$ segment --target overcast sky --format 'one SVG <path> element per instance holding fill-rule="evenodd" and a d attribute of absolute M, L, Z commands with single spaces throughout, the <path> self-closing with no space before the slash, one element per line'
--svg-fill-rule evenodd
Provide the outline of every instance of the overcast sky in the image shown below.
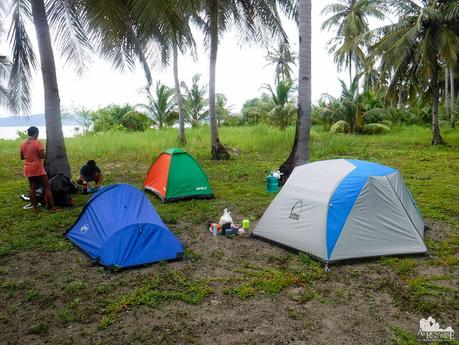
<path fill-rule="evenodd" d="M 145 98 L 139 91 L 146 83 L 142 70 L 139 65 L 135 71 L 122 73 L 112 69 L 110 64 L 95 58 L 85 76 L 79 77 L 73 71 L 71 66 L 64 66 L 56 51 L 57 73 L 62 108 L 77 108 L 96 109 L 113 103 L 118 104 L 128 103 L 133 104 L 145 102 Z M 217 65 L 217 92 L 225 94 L 233 112 L 238 112 L 245 101 L 261 94 L 260 87 L 265 83 L 274 83 L 274 66 L 266 66 L 266 48 L 257 46 L 241 46 L 235 38 L 234 33 L 228 32 L 223 37 L 219 46 Z M 312 95 L 314 103 L 324 93 L 338 94 L 339 88 L 338 77 L 347 78 L 343 74 L 338 75 L 333 59 L 327 52 L 326 43 L 331 37 L 333 33 L 323 32 L 319 29 L 324 19 L 320 14 L 321 9 L 327 4 L 334 1 L 327 0 L 323 1 L 313 1 L 312 16 Z M 195 38 L 198 45 L 198 61 L 194 61 L 190 56 L 179 56 L 179 78 L 190 85 L 192 75 L 199 72 L 202 76 L 201 81 L 207 84 L 208 74 L 208 52 L 202 47 L 202 36 L 198 32 Z M 32 87 L 33 93 L 32 114 L 44 113 L 43 90 L 40 72 L 36 73 Z M 159 63 L 150 62 L 154 83 L 159 80 L 173 87 L 173 76 L 171 67 L 161 68 Z M 298 51 L 298 32 L 295 22 L 286 21 L 285 28 L 290 38 L 291 46 L 294 51 Z M 2 45 L 0 49 L 0 53 L 7 53 L 6 46 Z M 0 109 L 0 114 L 7 115 L 6 111 Z M 35 40 L 34 31 L 30 36 Z"/>

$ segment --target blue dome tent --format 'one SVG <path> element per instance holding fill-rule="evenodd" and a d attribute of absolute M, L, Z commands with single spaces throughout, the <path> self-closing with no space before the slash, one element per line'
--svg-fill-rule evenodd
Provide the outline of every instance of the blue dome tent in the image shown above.
<path fill-rule="evenodd" d="M 404 183 L 398 170 L 372 162 L 348 159 L 335 159 L 315 162 L 296 167 L 281 191 L 272 202 L 258 223 L 254 231 L 255 235 L 308 253 L 327 263 L 341 260 L 388 255 L 425 253 L 427 249 L 423 241 L 424 235 L 424 221 L 409 190 Z"/>
<path fill-rule="evenodd" d="M 183 246 L 179 241 L 168 229 L 161 219 L 153 206 L 143 192 L 132 186 L 125 184 L 115 184 L 103 188 L 93 195 L 83 209 L 75 224 L 64 234 L 85 253 L 92 259 L 106 267 L 131 267 L 160 261 L 178 259 L 183 253 Z"/>

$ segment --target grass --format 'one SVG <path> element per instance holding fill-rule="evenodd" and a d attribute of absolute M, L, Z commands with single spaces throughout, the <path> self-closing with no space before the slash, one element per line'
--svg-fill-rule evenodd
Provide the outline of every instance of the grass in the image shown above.
<path fill-rule="evenodd" d="M 380 260 L 381 264 L 385 266 L 388 266 L 395 270 L 400 276 L 404 277 L 409 276 L 415 273 L 416 271 L 416 266 L 417 264 L 415 260 L 411 258 L 384 257 L 383 256 Z"/>
<path fill-rule="evenodd" d="M 446 267 L 450 266 L 459 265 L 459 257 L 457 254 L 459 251 L 459 232 L 455 232 L 448 235 L 446 239 L 440 241 L 436 241 L 428 239 L 426 243 L 429 248 L 434 255 L 430 262 L 433 265 L 446 266 Z"/>
<path fill-rule="evenodd" d="M 121 312 L 131 306 L 140 305 L 144 305 L 156 307 L 163 301 L 168 300 L 178 300 L 190 304 L 198 304 L 208 295 L 212 293 L 211 287 L 203 280 L 190 279 L 180 271 L 172 271 L 164 268 L 152 277 L 141 282 L 140 286 L 134 289 L 129 293 L 118 296 L 109 300 L 104 310 L 105 315 L 100 321 L 99 326 L 102 330 L 113 323 Z"/>
<path fill-rule="evenodd" d="M 321 264 L 306 254 L 268 254 L 263 262 L 249 263 L 235 260 L 229 246 L 207 251 L 200 246 L 194 247 L 200 240 L 194 235 L 208 219 L 218 220 L 224 208 L 228 207 L 237 218 L 259 219 L 275 195 L 265 193 L 265 176 L 287 157 L 294 133 L 291 127 L 284 132 L 264 126 L 220 129 L 222 142 L 231 147 L 232 160 L 223 162 L 210 161 L 208 127 L 187 130 L 187 150 L 195 156 L 208 175 L 217 199 L 178 202 L 164 205 L 154 196 L 147 194 L 164 221 L 179 235 L 186 233 L 190 237 L 180 269 L 174 271 L 157 264 L 149 274 L 139 274 L 130 279 L 120 278 L 122 273 L 113 273 L 115 278 L 94 282 L 74 271 L 87 270 L 86 257 L 78 268 L 70 268 L 54 292 L 43 291 L 39 284 L 14 275 L 14 255 L 31 251 L 46 252 L 65 252 L 73 248 L 63 235 L 76 219 L 89 195 L 75 195 L 77 207 L 56 213 L 42 212 L 36 215 L 21 208 L 25 203 L 18 197 L 28 189 L 17 154 L 19 141 L 0 140 L 0 177 L 2 181 L 0 192 L 0 276 L 0 292 L 10 305 L 8 311 L 0 312 L 0 321 L 24 308 L 51 308 L 52 320 L 37 320 L 28 325 L 30 334 L 43 335 L 50 333 L 54 322 L 73 326 L 85 319 L 98 321 L 101 332 L 121 318 L 126 310 L 140 306 L 160 308 L 168 302 L 173 303 L 200 304 L 211 295 L 226 299 L 230 304 L 245 303 L 249 299 L 273 299 L 288 290 L 300 291 L 294 300 L 300 304 L 316 301 L 324 305 L 346 305 L 353 297 L 352 288 L 346 285 L 349 280 L 356 281 L 371 279 L 356 268 L 334 268 L 326 275 Z M 330 135 L 313 128 L 311 144 L 311 160 L 338 158 L 352 158 L 369 160 L 392 166 L 400 170 L 422 213 L 429 222 L 437 221 L 451 229 L 445 236 L 434 236 L 425 242 L 433 255 L 430 259 L 406 258 L 381 258 L 370 265 L 379 273 L 375 281 L 363 282 L 369 286 L 367 293 L 388 292 L 400 310 L 415 313 L 437 313 L 449 315 L 459 309 L 456 302 L 459 298 L 452 274 L 459 264 L 459 183 L 457 179 L 459 162 L 459 131 L 444 132 L 444 138 L 451 146 L 431 147 L 430 142 L 430 129 L 422 127 L 400 127 L 384 135 L 372 136 Z M 177 146 L 176 130 L 169 129 L 161 132 L 151 130 L 143 133 L 118 133 L 91 135 L 66 139 L 68 155 L 74 173 L 87 159 L 95 159 L 105 172 L 107 183 L 130 183 L 141 188 L 146 171 L 156 155 L 168 147 Z M 201 276 L 195 273 L 200 265 L 206 265 L 209 261 L 219 263 L 233 262 L 225 276 Z M 411 339 L 401 330 L 394 333 L 394 344 L 409 345 Z M 293 321 L 300 317 L 293 307 L 285 306 L 286 315 Z M 103 271 L 90 270 L 92 274 L 103 276 Z M 424 273 L 425 265 L 436 274 Z M 46 271 L 38 279 L 47 279 Z M 336 281 L 342 285 L 332 285 Z"/>
<path fill-rule="evenodd" d="M 438 315 L 441 313 L 454 313 L 459 307 L 458 303 L 459 291 L 457 288 L 441 285 L 438 283 L 446 284 L 450 282 L 453 277 L 447 276 L 419 276 L 407 279 L 402 279 L 395 277 L 386 276 L 380 282 L 378 287 L 390 293 L 396 303 L 401 309 L 421 313 L 425 313 L 431 315 Z"/>
<path fill-rule="evenodd" d="M 229 288 L 226 292 L 237 297 L 242 300 L 252 297 L 258 294 L 268 295 L 274 295 L 288 287 L 299 283 L 299 278 L 290 272 L 254 267 L 250 267 L 248 268 L 235 269 L 235 272 L 240 274 L 238 280 L 242 280 L 243 282 L 235 287 Z"/>
<path fill-rule="evenodd" d="M 233 148 L 231 162 L 214 162 L 209 159 L 209 141 L 208 128 L 189 129 L 186 149 L 198 158 L 208 175 L 217 198 L 206 201 L 186 201 L 167 205 L 161 204 L 154 196 L 149 196 L 166 223 L 173 224 L 187 218 L 192 224 L 200 224 L 209 219 L 218 219 L 223 208 L 228 207 L 253 220 L 259 218 L 273 197 L 265 193 L 264 178 L 269 171 L 277 168 L 287 155 L 293 138 L 293 129 L 288 129 L 284 132 L 264 126 L 257 127 L 221 128 L 221 135 L 223 142 Z M 345 157 L 371 160 L 396 167 L 401 171 L 419 206 L 424 217 L 440 220 L 459 228 L 459 206 L 457 182 L 459 131 L 444 133 L 450 147 L 432 147 L 429 143 L 430 132 L 428 128 L 418 127 L 402 127 L 384 135 L 366 136 L 330 135 L 313 128 L 311 146 L 311 160 Z M 73 223 L 80 211 L 80 207 L 51 215 L 45 212 L 36 216 L 19 208 L 24 204 L 17 196 L 27 190 L 27 184 L 22 175 L 21 161 L 17 158 L 18 141 L 0 140 L 0 177 L 3 182 L 0 197 L 3 206 L 0 211 L 0 256 L 37 248 L 52 251 L 72 248 L 61 234 Z M 177 146 L 176 132 L 173 128 L 159 133 L 153 130 L 142 133 L 118 133 L 91 135 L 66 139 L 66 143 L 71 165 L 74 172 L 89 158 L 95 159 L 105 172 L 107 183 L 126 182 L 140 187 L 146 171 L 156 155 L 169 146 Z M 75 198 L 78 205 L 83 205 L 89 196 L 79 195 Z M 457 235 L 454 240 L 457 246 Z"/>

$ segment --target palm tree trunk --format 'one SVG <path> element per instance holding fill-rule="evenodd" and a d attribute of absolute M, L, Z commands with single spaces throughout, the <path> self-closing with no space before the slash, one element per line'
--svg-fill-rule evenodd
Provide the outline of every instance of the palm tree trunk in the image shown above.
<path fill-rule="evenodd" d="M 179 140 L 180 144 L 184 145 L 186 144 L 185 129 L 185 114 L 183 106 L 183 98 L 181 92 L 179 79 L 178 72 L 178 51 L 176 42 L 173 42 L 172 46 L 173 48 L 173 72 L 174 76 L 175 90 L 179 115 Z"/>
<path fill-rule="evenodd" d="M 399 87 L 398 91 L 397 108 L 398 109 L 400 110 L 402 108 L 403 100 L 403 84 L 401 81 L 398 86 Z"/>
<path fill-rule="evenodd" d="M 450 78 L 451 92 L 450 96 L 451 104 L 450 111 L 451 109 L 451 124 L 452 128 L 455 128 L 456 116 L 456 99 L 455 80 L 455 75 L 454 70 L 455 69 L 451 68 L 450 73 Z"/>
<path fill-rule="evenodd" d="M 211 154 L 213 160 L 224 160 L 229 159 L 229 154 L 224 146 L 220 142 L 218 132 L 218 126 L 216 116 L 216 95 L 215 91 L 216 81 L 216 68 L 218 45 L 218 11 L 219 1 L 212 2 L 215 7 L 212 12 L 213 16 L 210 21 L 210 62 L 209 85 L 209 118 L 211 134 Z"/>
<path fill-rule="evenodd" d="M 292 150 L 286 161 L 280 166 L 280 170 L 283 174 L 284 181 L 289 177 L 295 166 L 301 165 L 307 163 L 309 159 L 309 144 L 311 120 L 311 0 L 298 1 L 299 37 L 299 67 L 298 90 L 298 107 L 295 136 Z"/>
<path fill-rule="evenodd" d="M 48 23 L 45 9 L 44 0 L 32 0 L 32 14 L 38 42 L 44 91 L 45 114 L 46 132 L 47 137 L 46 144 L 46 153 L 45 168 L 49 177 L 61 173 L 71 178 L 71 172 L 67 157 L 64 138 L 62 128 L 59 91 L 57 81 L 55 64 Z"/>
<path fill-rule="evenodd" d="M 147 81 L 147 84 L 146 89 L 149 90 L 151 86 L 152 82 L 152 77 L 150 69 L 148 63 L 141 45 L 136 33 L 134 31 L 132 22 L 130 19 L 126 19 L 125 22 L 126 28 L 131 39 L 135 46 L 135 49 L 138 55 L 138 57 L 144 71 L 145 77 Z"/>
<path fill-rule="evenodd" d="M 448 120 L 450 119 L 449 104 L 450 106 L 449 95 L 449 70 L 448 66 L 445 65 L 445 69 L 444 96 L 444 103 L 445 115 L 445 119 Z"/>
<path fill-rule="evenodd" d="M 147 81 L 147 86 L 145 87 L 149 90 L 152 84 L 152 77 L 150 69 L 146 58 L 144 53 L 137 36 L 133 30 L 130 22 L 127 24 L 130 31 L 131 36 L 134 43 L 135 44 L 138 55 L 138 57 L 144 71 L 145 76 Z"/>
<path fill-rule="evenodd" d="M 440 133 L 439 118 L 438 113 L 440 93 L 440 84 L 438 78 L 438 67 L 433 71 L 432 80 L 432 92 L 433 96 L 432 109 L 432 145 L 437 145 L 445 143 L 442 138 Z"/>
<path fill-rule="evenodd" d="M 348 65 L 349 71 L 349 87 L 351 87 L 353 79 L 352 78 L 352 53 L 350 53 L 349 60 L 349 67 Z"/>

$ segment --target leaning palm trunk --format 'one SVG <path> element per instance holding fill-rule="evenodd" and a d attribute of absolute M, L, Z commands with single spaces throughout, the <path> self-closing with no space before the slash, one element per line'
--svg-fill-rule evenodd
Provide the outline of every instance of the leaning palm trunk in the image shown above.
<path fill-rule="evenodd" d="M 295 137 L 292 150 L 286 161 L 280 166 L 280 170 L 284 175 L 284 179 L 288 178 L 295 167 L 307 163 L 309 159 L 309 144 L 311 120 L 311 28 L 311 0 L 298 1 L 299 35 L 299 67 L 298 90 L 298 107 Z"/>
<path fill-rule="evenodd" d="M 450 109 L 451 113 L 451 124 L 452 128 L 455 128 L 456 116 L 456 103 L 455 84 L 455 75 L 454 70 L 455 69 L 451 68 L 450 73 L 450 77 L 451 93 L 450 95 L 451 105 Z"/>
<path fill-rule="evenodd" d="M 60 173 L 70 177 L 71 173 L 66 152 L 62 128 L 59 93 L 57 81 L 53 51 L 51 43 L 50 33 L 45 9 L 44 0 L 32 0 L 32 14 L 38 42 L 44 90 L 45 115 L 46 131 L 47 138 L 46 143 L 46 155 L 45 166 L 48 176 L 53 176 Z"/>
<path fill-rule="evenodd" d="M 210 27 L 211 32 L 210 53 L 210 62 L 209 85 L 209 118 L 211 134 L 211 154 L 213 160 L 224 160 L 229 159 L 229 154 L 224 146 L 220 142 L 218 132 L 218 125 L 216 117 L 216 95 L 215 91 L 216 77 L 216 67 L 218 44 L 218 39 L 217 12 L 211 20 Z"/>
<path fill-rule="evenodd" d="M 151 73 L 145 54 L 136 34 L 133 29 L 130 21 L 126 21 L 126 26 L 129 30 L 129 34 L 135 46 L 135 48 L 138 54 L 138 57 L 144 71 L 145 77 L 147 81 L 147 86 L 145 87 L 149 90 L 151 86 L 152 82 L 152 77 Z"/>
<path fill-rule="evenodd" d="M 177 44 L 173 41 L 173 72 L 174 76 L 175 90 L 179 115 L 179 141 L 182 145 L 186 144 L 185 129 L 185 124 L 184 126 L 185 119 L 185 115 L 183 105 L 183 98 L 181 93 L 179 80 L 178 73 L 178 57 Z"/>
<path fill-rule="evenodd" d="M 438 68 L 433 71 L 432 80 L 432 92 L 433 96 L 432 111 L 432 145 L 444 144 L 443 138 L 440 133 L 438 110 L 439 107 L 440 85 L 438 78 Z"/>

